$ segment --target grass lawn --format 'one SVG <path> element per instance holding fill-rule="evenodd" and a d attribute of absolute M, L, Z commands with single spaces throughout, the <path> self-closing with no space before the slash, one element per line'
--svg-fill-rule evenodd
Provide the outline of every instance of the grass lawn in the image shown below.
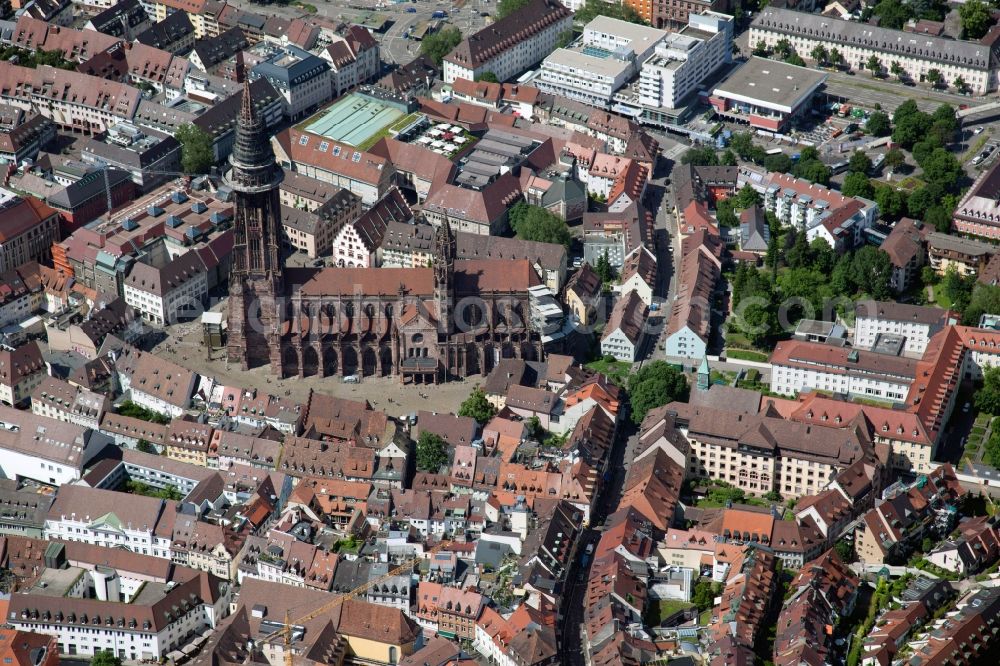
<path fill-rule="evenodd" d="M 725 348 L 725 354 L 728 359 L 735 359 L 762 362 L 768 362 L 769 355 L 762 352 L 748 350 Z"/>
<path fill-rule="evenodd" d="M 705 610 L 699 617 L 699 625 L 706 626 L 708 625 L 711 619 L 712 614 L 712 610 Z"/>
<path fill-rule="evenodd" d="M 663 620 L 677 613 L 694 607 L 694 604 L 675 600 L 668 600 L 652 601 L 648 603 L 645 615 L 646 622 L 650 626 L 659 626 Z"/>
<path fill-rule="evenodd" d="M 602 358 L 598 360 L 588 363 L 584 366 L 590 370 L 604 374 L 612 381 L 616 384 L 624 386 L 627 381 L 628 376 L 633 364 L 623 361 L 618 361 L 610 362 Z"/>

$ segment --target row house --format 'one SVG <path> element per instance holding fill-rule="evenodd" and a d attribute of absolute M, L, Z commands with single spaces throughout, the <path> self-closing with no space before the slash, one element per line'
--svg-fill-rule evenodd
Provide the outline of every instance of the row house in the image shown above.
<path fill-rule="evenodd" d="M 213 433 L 208 452 L 208 467 L 225 471 L 235 464 L 242 464 L 263 469 L 274 469 L 278 462 L 281 451 L 281 443 L 270 439 L 255 437 L 231 430 L 216 429 Z"/>
<path fill-rule="evenodd" d="M 476 623 L 486 604 L 486 598 L 477 592 L 470 590 L 464 590 L 431 582 L 422 582 L 417 586 L 415 620 L 428 631 L 453 640 L 471 640 L 475 639 Z"/>
<path fill-rule="evenodd" d="M 950 464 L 943 464 L 928 475 L 920 475 L 909 487 L 898 483 L 883 491 L 883 500 L 862 516 L 855 535 L 856 550 L 861 561 L 871 564 L 889 563 L 903 559 L 918 545 L 924 536 L 931 534 L 941 537 L 951 532 L 957 518 L 955 503 L 965 492 L 959 483 Z"/>
<path fill-rule="evenodd" d="M 909 641 L 913 652 L 901 662 L 906 666 L 942 666 L 959 663 L 980 663 L 995 651 L 998 616 L 1000 612 L 1000 588 L 986 588 L 972 591 L 957 604 L 956 611 L 931 624 L 933 630 L 927 633 L 919 640 Z"/>
<path fill-rule="evenodd" d="M 0 348 L 0 403 L 10 406 L 23 406 L 47 376 L 47 367 L 43 358 L 41 350 L 37 342 L 31 341 L 14 348 L 6 347 Z"/>
<path fill-rule="evenodd" d="M 111 403 L 106 395 L 73 385 L 63 380 L 46 376 L 31 395 L 31 413 L 79 425 L 86 428 L 97 429 L 105 413 L 111 410 Z"/>

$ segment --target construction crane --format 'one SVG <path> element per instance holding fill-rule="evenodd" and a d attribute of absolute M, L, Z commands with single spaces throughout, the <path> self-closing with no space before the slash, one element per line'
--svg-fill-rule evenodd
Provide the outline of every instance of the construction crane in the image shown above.
<path fill-rule="evenodd" d="M 408 559 L 402 564 L 338 597 L 316 609 L 294 620 L 290 620 L 290 610 L 286 610 L 282 627 L 265 636 L 260 642 L 266 643 L 279 636 L 283 637 L 284 660 L 285 666 L 294 666 L 291 646 L 293 635 L 293 626 L 303 624 L 334 609 L 345 601 L 359 596 L 371 588 L 383 582 L 412 570 L 414 565 L 421 557 L 413 557 Z M 450 541 L 443 541 L 424 553 L 428 555 L 432 555 L 450 544 Z"/>

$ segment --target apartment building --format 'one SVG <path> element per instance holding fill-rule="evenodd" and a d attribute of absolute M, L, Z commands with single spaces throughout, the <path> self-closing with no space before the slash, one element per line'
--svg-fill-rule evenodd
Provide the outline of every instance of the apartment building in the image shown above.
<path fill-rule="evenodd" d="M 47 375 L 48 371 L 38 343 L 34 340 L 15 347 L 0 346 L 0 404 L 17 407 L 25 404 L 36 388 Z"/>
<path fill-rule="evenodd" d="M 930 69 L 936 69 L 949 84 L 961 76 L 970 92 L 983 95 L 997 88 L 997 66 L 989 45 L 891 29 L 817 14 L 809 14 L 779 7 L 766 7 L 757 14 L 750 26 L 749 43 L 755 45 L 762 40 L 768 48 L 774 48 L 781 39 L 787 40 L 800 57 L 809 58 L 818 44 L 828 49 L 837 48 L 844 58 L 844 64 L 854 71 L 863 71 L 872 55 L 880 60 L 884 71 L 888 71 L 892 63 L 898 63 L 906 77 L 915 82 L 925 82 Z"/>
<path fill-rule="evenodd" d="M 111 402 L 106 395 L 83 388 L 54 377 L 46 376 L 31 395 L 31 411 L 35 414 L 92 429 L 97 429 L 104 414 L 111 410 Z"/>
<path fill-rule="evenodd" d="M 26 160 L 35 159 L 42 149 L 47 147 L 56 136 L 56 125 L 49 119 L 36 112 L 27 112 L 22 109 L 6 105 L 0 108 L 0 157 L 9 163 L 20 164 Z"/>
<path fill-rule="evenodd" d="M 924 354 L 932 337 L 947 326 L 958 323 L 956 317 L 953 313 L 935 308 L 924 307 L 892 302 L 881 302 L 869 301 L 855 304 L 855 326 L 853 338 L 853 347 L 861 349 L 873 349 L 882 335 L 892 335 L 905 337 L 904 352 L 919 357 Z"/>
<path fill-rule="evenodd" d="M 689 14 L 686 26 L 681 31 L 669 34 L 656 46 L 653 54 L 641 64 L 638 89 L 640 106 L 656 110 L 677 108 L 710 76 L 721 67 L 731 62 L 734 27 L 732 17 L 714 12 Z"/>
<path fill-rule="evenodd" d="M 903 218 L 896 223 L 880 247 L 885 252 L 889 255 L 893 270 L 890 282 L 893 291 L 898 294 L 906 291 L 915 283 L 920 271 L 927 261 L 927 253 L 924 241 L 924 236 L 927 232 L 922 223 L 910 218 Z"/>
<path fill-rule="evenodd" d="M 329 63 L 331 70 L 332 95 L 335 99 L 354 87 L 370 82 L 380 74 L 381 68 L 378 43 L 367 29 L 359 25 L 351 25 L 343 36 L 336 35 L 333 41 L 324 48 L 318 55 Z"/>
<path fill-rule="evenodd" d="M 616 302 L 602 333 L 600 347 L 602 356 L 612 355 L 619 360 L 631 363 L 636 360 L 645 339 L 645 325 L 649 308 L 636 291 L 630 291 Z"/>
<path fill-rule="evenodd" d="M 175 515 L 174 508 L 161 499 L 75 485 L 62 485 L 47 515 L 45 531 L 46 538 L 81 542 L 112 548 L 122 548 L 146 555 L 170 559 L 171 536 Z"/>
<path fill-rule="evenodd" d="M 208 454 L 215 428 L 208 424 L 174 418 L 168 426 L 167 435 L 165 439 L 165 453 L 168 458 L 178 461 L 206 467 L 208 463 Z"/>
<path fill-rule="evenodd" d="M 136 362 L 131 376 L 127 381 L 128 389 L 133 402 L 141 406 L 174 419 L 182 416 L 190 404 L 198 376 L 197 374 L 165 359 L 160 358 L 151 353 L 143 353 Z"/>
<path fill-rule="evenodd" d="M 987 265 L 997 250 L 996 245 L 976 239 L 930 231 L 925 235 L 929 265 L 939 275 L 943 275 L 953 268 L 961 277 L 977 276 Z"/>
<path fill-rule="evenodd" d="M 494 73 L 500 81 L 510 79 L 541 61 L 554 50 L 560 36 L 572 27 L 572 13 L 557 0 L 533 0 L 516 12 L 487 26 L 478 32 L 466 38 L 443 59 L 443 80 L 449 84 L 460 78 L 477 81 L 487 71 Z"/>
<path fill-rule="evenodd" d="M 703 230 L 682 239 L 681 261 L 678 271 L 677 299 L 670 305 L 671 311 L 667 327 L 664 348 L 667 356 L 673 358 L 704 359 L 711 334 L 711 312 L 716 286 L 721 276 L 721 259 L 722 245 L 718 237 Z"/>
<path fill-rule="evenodd" d="M 765 210 L 774 213 L 783 224 L 804 230 L 810 242 L 820 237 L 834 249 L 841 252 L 851 249 L 861 243 L 864 230 L 870 228 L 879 217 L 878 203 L 858 197 L 845 197 L 835 190 L 786 174 L 749 168 L 739 168 L 737 188 L 750 184 L 762 197 Z"/>

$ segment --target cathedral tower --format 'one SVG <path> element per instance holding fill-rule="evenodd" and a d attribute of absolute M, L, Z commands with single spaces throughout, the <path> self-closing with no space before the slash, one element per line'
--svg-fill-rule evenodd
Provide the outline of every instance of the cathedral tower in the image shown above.
<path fill-rule="evenodd" d="M 283 273 L 280 255 L 280 204 L 278 187 L 283 178 L 283 172 L 276 164 L 264 121 L 255 111 L 248 77 L 243 76 L 243 98 L 226 182 L 234 191 L 235 209 L 233 261 L 229 280 L 228 355 L 230 362 L 240 362 L 243 369 L 267 363 L 279 372 L 281 367 L 280 336 L 281 313 L 279 300 L 284 294 Z"/>
<path fill-rule="evenodd" d="M 457 250 L 456 240 L 446 216 L 435 233 L 434 283 L 435 297 L 438 304 L 439 320 L 439 329 L 447 335 L 453 330 L 454 326 L 451 320 L 454 306 L 454 267 Z"/>

